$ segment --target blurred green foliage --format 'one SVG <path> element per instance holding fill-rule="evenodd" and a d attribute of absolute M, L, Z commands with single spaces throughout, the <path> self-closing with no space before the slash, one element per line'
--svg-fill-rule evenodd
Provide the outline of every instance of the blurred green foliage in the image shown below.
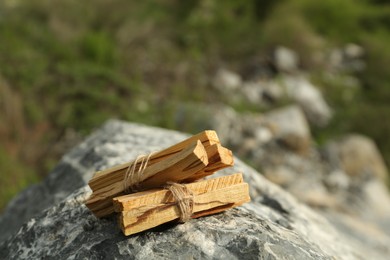
<path fill-rule="evenodd" d="M 0 148 L 0 162 L 2 174 L 1 172 L 0 177 L 0 209 L 3 208 L 10 199 L 23 188 L 32 183 L 37 182 L 38 178 L 34 173 L 32 169 L 22 164 L 7 153 L 4 149 Z"/>
<path fill-rule="evenodd" d="M 15 109 L 21 109 L 20 119 L 23 123 L 23 134 L 17 135 L 9 122 L 12 115 L 0 117 L 2 125 L 10 125 L 8 130 L 0 131 L 0 141 L 12 146 L 12 155 L 3 148 L 0 153 L 0 172 L 1 186 L 0 207 L 23 186 L 47 172 L 49 163 L 58 159 L 59 154 L 51 153 L 50 147 L 64 137 L 65 129 L 71 128 L 79 133 L 86 134 L 109 118 L 118 118 L 172 128 L 175 109 L 180 102 L 195 101 L 210 103 L 222 102 L 217 93 L 209 87 L 208 80 L 216 68 L 227 65 L 237 70 L 251 59 L 267 52 L 276 45 L 282 44 L 293 49 L 300 55 L 303 68 L 313 73 L 314 80 L 320 85 L 328 100 L 336 110 L 336 115 L 329 129 L 315 131 L 316 138 L 321 139 L 351 131 L 361 132 L 374 138 L 384 154 L 386 161 L 390 163 L 390 85 L 390 33 L 390 4 L 386 1 L 352 0 L 331 0 L 323 1 L 301 0 L 279 0 L 275 1 L 259 0 L 240 1 L 192 0 L 187 1 L 169 0 L 153 1 L 97 0 L 93 1 L 59 0 L 5 0 L 0 2 L 0 75 L 10 87 L 13 94 L 20 98 L 22 104 L 15 103 Z M 316 53 L 330 47 L 339 46 L 349 42 L 355 42 L 365 47 L 367 67 L 358 76 L 364 86 L 356 93 L 342 94 L 344 81 L 325 79 L 321 73 L 322 65 L 314 58 Z M 240 111 L 257 109 L 244 104 L 234 104 Z M 26 179 L 18 178 L 18 172 L 25 172 Z M 12 178 L 14 185 L 7 185 Z M 342 98 L 349 95 L 353 98 Z"/>

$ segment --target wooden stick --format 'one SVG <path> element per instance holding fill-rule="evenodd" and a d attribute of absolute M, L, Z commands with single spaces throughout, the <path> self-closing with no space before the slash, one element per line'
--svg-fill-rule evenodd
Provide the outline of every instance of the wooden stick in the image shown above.
<path fill-rule="evenodd" d="M 123 210 L 120 215 L 119 220 L 122 231 L 126 235 L 131 235 L 179 218 L 181 213 L 176 204 L 170 191 L 166 190 L 154 190 L 120 197 L 114 199 L 115 203 L 115 210 Z M 233 175 L 184 185 L 194 194 L 194 201 L 193 214 L 191 218 L 197 218 L 203 216 L 217 213 L 233 207 L 239 206 L 246 202 L 250 201 L 248 184 L 243 182 L 241 173 Z"/>
<path fill-rule="evenodd" d="M 114 208 L 116 212 L 127 211 L 146 205 L 151 204 L 159 204 L 170 203 L 174 202 L 174 198 L 168 189 L 152 189 L 144 191 L 116 197 L 113 200 Z M 230 175 L 197 182 L 185 184 L 186 187 L 193 192 L 194 195 L 199 195 L 211 191 L 216 190 L 227 187 L 233 185 L 243 183 L 243 178 L 241 173 L 238 173 Z"/>
<path fill-rule="evenodd" d="M 161 225 L 161 224 L 175 220 L 179 218 L 181 213 L 175 203 L 165 204 L 146 205 L 130 211 L 125 211 L 121 213 L 119 218 L 121 229 L 125 235 L 130 235 Z M 190 218 L 196 218 L 217 213 L 243 204 L 249 201 L 248 193 L 249 191 L 248 184 L 243 183 L 227 187 L 222 189 L 199 195 L 194 197 L 194 205 L 193 210 L 194 214 Z"/>
<path fill-rule="evenodd" d="M 200 140 L 204 146 L 206 148 L 212 145 L 220 143 L 217 135 L 215 131 L 211 130 L 206 130 L 183 141 L 161 151 L 151 156 L 148 165 L 152 165 L 165 159 L 180 152 L 191 144 L 198 140 Z M 94 177 L 89 181 L 89 185 L 93 191 L 100 189 L 124 180 L 124 178 L 127 168 L 134 162 L 129 162 L 95 173 Z M 135 170 L 136 170 L 140 167 L 141 163 L 138 163 Z"/>
<path fill-rule="evenodd" d="M 208 165 L 208 157 L 205 148 L 199 140 L 198 141 L 172 156 L 165 159 L 146 168 L 142 175 L 140 175 L 139 190 L 158 187 L 164 185 L 167 181 L 180 182 L 187 178 L 187 179 L 196 173 L 203 170 Z M 112 198 L 123 194 L 124 188 L 124 179 L 108 186 L 95 191 L 91 197 L 86 202 L 87 207 L 98 217 L 102 217 L 107 215 L 113 213 Z M 129 185 L 133 185 L 132 180 L 130 179 Z"/>

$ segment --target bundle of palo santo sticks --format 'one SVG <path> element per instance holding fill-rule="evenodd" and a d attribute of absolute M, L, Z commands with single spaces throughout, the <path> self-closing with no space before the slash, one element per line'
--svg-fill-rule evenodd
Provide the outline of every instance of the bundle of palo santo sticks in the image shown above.
<path fill-rule="evenodd" d="M 233 156 L 231 151 L 221 145 L 215 131 L 208 130 L 193 136 L 164 150 L 139 157 L 135 160 L 106 170 L 95 173 L 89 184 L 93 192 L 85 205 L 98 217 L 104 217 L 119 211 L 119 224 L 124 234 L 128 235 L 140 232 L 170 221 L 177 220 L 184 222 L 190 219 L 217 213 L 242 204 L 250 200 L 248 184 L 244 183 L 241 174 L 235 174 L 218 178 L 200 181 L 199 180 L 219 170 L 233 165 Z"/>

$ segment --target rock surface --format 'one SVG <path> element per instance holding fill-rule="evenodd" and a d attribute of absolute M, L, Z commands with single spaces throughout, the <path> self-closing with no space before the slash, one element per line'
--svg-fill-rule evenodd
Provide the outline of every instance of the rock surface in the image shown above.
<path fill-rule="evenodd" d="M 275 65 L 279 71 L 285 72 L 289 72 L 296 71 L 298 68 L 299 62 L 299 58 L 297 54 L 292 50 L 283 46 L 279 46 L 275 49 L 274 54 Z"/>
<path fill-rule="evenodd" d="M 259 113 L 238 113 L 232 108 L 227 106 L 205 105 L 201 106 L 194 104 L 187 104 L 181 106 L 178 110 L 175 124 L 177 128 L 186 126 L 197 131 L 202 131 L 202 129 L 212 129 L 216 130 L 221 141 L 230 147 L 241 156 L 251 159 L 249 154 L 255 152 L 265 144 L 272 140 L 278 141 L 287 147 L 297 152 L 304 153 L 310 149 L 312 141 L 309 124 L 301 108 L 296 105 L 290 105 L 261 114 Z"/>
<path fill-rule="evenodd" d="M 378 149 L 373 141 L 367 137 L 355 134 L 344 137 L 340 140 L 332 142 L 328 145 L 329 153 L 332 154 L 336 154 L 339 159 L 338 162 L 333 162 L 335 163 L 348 174 L 352 176 L 362 176 L 366 175 L 368 176 L 373 175 L 383 180 L 387 177 L 387 172 L 385 164 L 383 159 Z"/>
<path fill-rule="evenodd" d="M 319 127 L 325 127 L 329 122 L 333 115 L 332 111 L 318 87 L 313 84 L 304 73 L 282 74 L 277 78 L 254 79 L 243 81 L 239 75 L 231 71 L 221 69 L 216 74 L 213 80 L 213 85 L 220 93 L 229 104 L 240 104 L 244 105 L 251 104 L 252 106 L 268 110 L 275 107 L 276 104 L 291 103 L 299 105 L 303 111 L 307 119 L 310 124 Z M 293 52 L 288 55 L 288 49 L 280 48 L 276 52 L 281 60 L 293 60 Z M 284 61 L 280 64 L 286 64 L 287 67 L 281 70 L 292 71 L 296 69 L 293 61 L 290 62 Z"/>
<path fill-rule="evenodd" d="M 252 202 L 241 207 L 216 215 L 193 220 L 183 224 L 169 224 L 132 236 L 124 237 L 118 228 L 115 217 L 101 220 L 95 218 L 83 204 L 91 192 L 86 184 L 95 170 L 106 168 L 129 160 L 141 153 L 146 153 L 166 147 L 185 138 L 184 134 L 172 131 L 117 121 L 110 121 L 65 156 L 44 182 L 27 190 L 14 199 L 0 219 L 0 259 L 104 259 L 108 258 L 127 259 L 302 259 L 387 259 L 390 252 L 390 242 L 389 233 L 384 229 L 379 229 L 375 222 L 364 222 L 359 216 L 331 210 L 312 209 L 300 202 L 290 194 L 266 179 L 256 171 L 237 159 L 235 167 L 220 173 L 243 172 L 245 180 L 249 183 Z M 374 186 L 371 190 L 379 190 Z"/>
<path fill-rule="evenodd" d="M 265 114 L 265 120 L 271 125 L 274 130 L 275 134 L 275 138 L 279 140 L 289 147 L 297 151 L 304 152 L 308 150 L 310 146 L 311 142 L 311 135 L 309 126 L 307 121 L 302 111 L 299 107 L 295 106 L 289 106 L 275 110 L 274 110 Z"/>
<path fill-rule="evenodd" d="M 242 82 L 240 75 L 226 69 L 219 69 L 217 72 L 215 77 L 213 81 L 213 86 L 223 92 L 235 91 L 236 90 L 241 86 Z"/>
<path fill-rule="evenodd" d="M 286 88 L 288 96 L 300 105 L 305 113 L 307 118 L 313 125 L 317 126 L 322 127 L 328 124 L 332 116 L 332 112 L 330 108 L 324 99 L 322 94 L 317 87 L 312 84 L 307 78 L 300 76 L 287 76 L 283 78 L 283 83 Z"/>

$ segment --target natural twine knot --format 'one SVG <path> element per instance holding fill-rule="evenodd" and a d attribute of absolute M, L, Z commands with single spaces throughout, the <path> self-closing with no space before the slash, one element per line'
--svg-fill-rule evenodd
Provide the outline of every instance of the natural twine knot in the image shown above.
<path fill-rule="evenodd" d="M 155 154 L 157 152 L 152 152 L 148 155 L 139 155 L 129 166 L 126 171 L 124 180 L 123 185 L 123 189 L 125 193 L 129 193 L 138 191 L 139 185 L 141 181 L 141 177 L 143 174 L 150 160 L 151 156 Z M 140 162 L 140 165 L 136 171 L 136 169 L 139 162 Z"/>
<path fill-rule="evenodd" d="M 168 182 L 166 187 L 172 194 L 179 208 L 180 214 L 180 222 L 184 223 L 191 219 L 191 217 L 193 213 L 194 200 L 194 196 L 192 192 L 184 185 L 176 183 L 170 182 Z"/>
<path fill-rule="evenodd" d="M 180 221 L 184 223 L 191 219 L 193 213 L 194 197 L 193 193 L 184 185 L 172 182 L 167 182 L 168 185 L 166 187 L 172 194 L 179 208 L 180 214 Z M 147 167 L 151 157 L 156 152 L 153 152 L 148 155 L 139 155 L 128 167 L 126 171 L 124 180 L 123 184 L 123 188 L 125 193 L 137 192 L 141 181 L 141 177 Z M 140 165 L 137 170 L 138 163 Z"/>

